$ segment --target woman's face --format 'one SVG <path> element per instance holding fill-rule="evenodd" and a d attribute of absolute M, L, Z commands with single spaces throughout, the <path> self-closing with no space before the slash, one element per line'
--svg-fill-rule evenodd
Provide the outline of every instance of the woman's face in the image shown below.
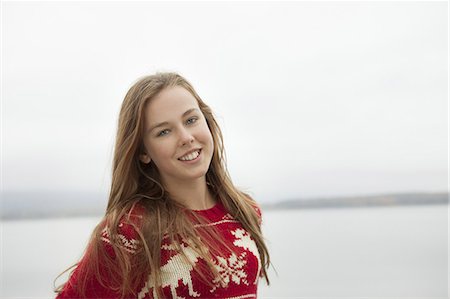
<path fill-rule="evenodd" d="M 205 118 L 199 107 L 196 99 L 191 93 L 182 87 L 178 86 L 164 89 L 155 97 L 148 102 L 144 112 L 145 118 L 144 135 L 143 140 L 146 151 L 139 158 L 144 163 L 149 163 L 151 159 L 158 169 L 163 183 L 168 184 L 180 183 L 204 177 L 209 168 L 214 148 L 213 139 Z"/>

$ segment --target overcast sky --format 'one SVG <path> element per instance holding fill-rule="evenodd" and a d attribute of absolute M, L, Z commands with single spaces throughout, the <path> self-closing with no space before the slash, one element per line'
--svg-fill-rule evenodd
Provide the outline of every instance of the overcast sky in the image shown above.
<path fill-rule="evenodd" d="M 414 191 L 446 191 L 448 186 L 448 128 L 448 2 L 249 2 L 245 3 L 199 2 L 168 3 L 148 2 L 4 2 L 2 14 L 2 190 L 43 190 L 105 192 L 109 189 L 111 162 L 118 112 L 125 93 L 138 77 L 158 71 L 178 71 L 193 83 L 201 97 L 212 107 L 224 132 L 229 170 L 236 185 L 248 191 L 262 202 L 298 197 L 314 197 Z"/>

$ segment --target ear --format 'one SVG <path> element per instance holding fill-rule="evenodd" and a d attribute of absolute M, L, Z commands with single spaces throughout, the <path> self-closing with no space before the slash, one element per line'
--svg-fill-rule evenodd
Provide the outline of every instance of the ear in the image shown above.
<path fill-rule="evenodd" d="M 139 155 L 139 158 L 142 163 L 146 164 L 150 163 L 151 159 L 147 154 L 143 154 Z"/>

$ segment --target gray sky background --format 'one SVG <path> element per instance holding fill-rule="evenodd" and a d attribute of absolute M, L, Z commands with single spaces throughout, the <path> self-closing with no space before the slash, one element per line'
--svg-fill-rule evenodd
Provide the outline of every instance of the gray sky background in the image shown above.
<path fill-rule="evenodd" d="M 86 191 L 105 192 L 109 189 L 111 162 L 118 112 L 125 93 L 137 77 L 157 71 L 178 71 L 193 83 L 201 97 L 213 108 L 224 133 L 229 169 L 235 183 L 263 202 L 295 197 L 333 196 L 412 191 L 446 191 L 448 186 L 448 2 L 250 2 L 245 3 L 201 2 L 164 3 L 152 2 L 3 2 L 2 18 L 2 190 Z"/>

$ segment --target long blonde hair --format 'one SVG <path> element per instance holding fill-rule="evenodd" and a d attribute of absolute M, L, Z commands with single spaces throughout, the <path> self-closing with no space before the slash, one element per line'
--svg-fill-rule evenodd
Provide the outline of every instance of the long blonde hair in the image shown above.
<path fill-rule="evenodd" d="M 222 241 L 217 246 L 218 235 L 213 226 L 201 226 L 202 235 L 209 236 L 200 240 L 198 236 L 199 230 L 193 224 L 191 216 L 202 222 L 193 212 L 171 198 L 169 193 L 162 186 L 158 170 L 153 163 L 145 164 L 139 160 L 139 155 L 143 153 L 144 110 L 148 102 L 164 89 L 176 86 L 183 87 L 195 97 L 202 112 L 213 137 L 214 149 L 211 163 L 206 175 L 207 184 L 213 195 L 220 200 L 229 213 L 248 231 L 255 242 L 259 252 L 262 265 L 260 274 L 269 283 L 267 272 L 270 262 L 270 257 L 261 232 L 257 205 L 251 197 L 234 186 L 227 171 L 222 134 L 209 106 L 205 104 L 188 81 L 177 73 L 158 73 L 139 79 L 127 92 L 120 111 L 113 163 L 111 188 L 105 216 L 93 231 L 85 256 L 85 274 L 80 277 L 83 281 L 76 286 L 79 292 L 84 295 L 86 281 L 91 274 L 103 285 L 106 286 L 105 279 L 100 275 L 99 264 L 103 263 L 111 274 L 107 287 L 120 292 L 122 296 L 135 293 L 140 283 L 150 275 L 151 286 L 161 286 L 161 277 L 159 271 L 161 264 L 161 246 L 164 235 L 180 249 L 180 240 L 191 240 L 193 247 L 206 262 L 210 273 L 217 274 L 211 260 L 211 254 L 231 249 Z M 145 209 L 139 225 L 134 221 L 129 221 L 138 234 L 139 248 L 132 256 L 120 246 L 118 227 L 123 218 L 130 220 L 130 213 L 137 204 Z M 108 228 L 115 259 L 111 258 L 105 251 L 101 236 L 106 224 Z M 204 269 L 199 271 L 201 278 L 208 283 L 207 274 Z M 159 287 L 155 289 L 160 297 L 163 290 Z M 62 290 L 61 285 L 56 292 Z"/>

